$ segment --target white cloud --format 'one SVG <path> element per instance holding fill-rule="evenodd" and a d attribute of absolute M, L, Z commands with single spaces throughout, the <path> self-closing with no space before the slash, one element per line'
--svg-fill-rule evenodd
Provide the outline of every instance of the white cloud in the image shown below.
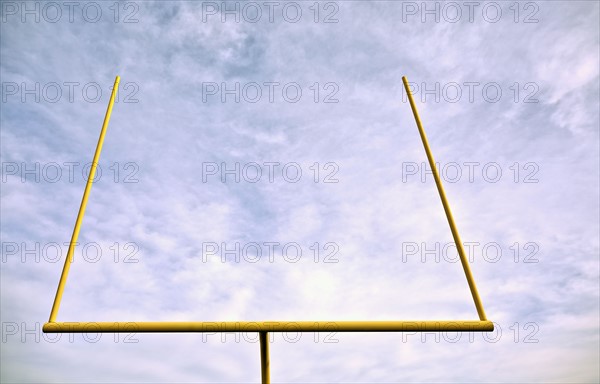
<path fill-rule="evenodd" d="M 121 75 L 120 101 L 115 105 L 101 160 L 102 179 L 94 184 L 63 302 L 58 320 L 186 320 L 349 319 L 476 318 L 476 313 L 461 267 L 449 245 L 452 239 L 431 175 L 407 174 L 406 163 L 419 166 L 426 160 L 408 103 L 402 101 L 401 75 L 428 89 L 456 81 L 464 93 L 457 103 L 414 95 L 436 160 L 443 165 L 458 163 L 463 175 L 457 183 L 443 182 L 463 241 L 474 242 L 471 265 L 488 317 L 497 323 L 496 334 L 456 335 L 369 334 L 303 335 L 296 343 L 279 333 L 271 347 L 272 380 L 290 382 L 524 382 L 598 382 L 598 255 L 599 251 L 598 128 L 598 3 L 586 2 L 537 3 L 539 23 L 513 23 L 514 11 L 502 2 L 504 18 L 496 24 L 484 21 L 477 10 L 475 22 L 402 22 L 404 3 L 374 2 L 320 3 L 320 20 L 338 7 L 337 23 L 315 23 L 311 4 L 302 2 L 303 18 L 298 24 L 284 21 L 278 7 L 274 22 L 221 22 L 218 14 L 203 22 L 202 4 L 187 2 L 138 3 L 137 23 L 115 23 L 108 3 L 102 5 L 105 17 L 99 22 L 24 22 L 10 14 L 1 24 L 3 98 L 1 119 L 2 180 L 2 381 L 13 382 L 217 382 L 258 381 L 258 346 L 251 333 L 235 343 L 235 335 L 136 335 L 138 343 L 115 342 L 111 334 L 92 344 L 79 337 L 51 342 L 48 335 L 23 333 L 47 319 L 63 262 L 49 262 L 46 244 L 68 242 L 84 186 L 80 168 L 90 160 L 115 74 Z M 7 94 L 7 83 L 22 84 L 79 82 L 72 103 L 65 93 L 58 103 Z M 203 101 L 205 82 L 228 85 L 258 83 L 263 93 L 259 102 L 221 100 L 220 92 Z M 57 182 L 21 180 L 21 164 L 35 164 L 60 163 L 64 176 Z M 232 249 L 258 243 L 263 253 L 259 262 L 221 262 L 223 246 Z M 220 182 L 222 163 L 230 170 L 252 162 L 260 165 L 263 177 L 256 184 L 228 173 L 226 183 Z M 486 102 L 480 90 L 488 83 L 499 83 L 504 94 L 498 103 Z M 281 90 L 290 83 L 299 83 L 303 96 L 298 103 L 286 102 Z M 281 172 L 285 164 L 298 164 L 303 171 L 299 183 L 286 182 Z M 100 102 L 85 101 L 80 90 L 91 82 L 103 87 Z M 97 242 L 103 257 L 96 263 L 82 261 L 81 249 Z M 282 250 L 292 242 L 302 248 L 301 261 L 287 263 Z M 493 162 L 502 168 L 501 180 L 491 183 L 482 169 Z M 536 83 L 538 103 L 523 103 L 527 83 Z M 135 244 L 137 263 L 124 263 L 127 242 Z M 490 263 L 487 249 L 496 242 L 502 251 L 498 261 Z M 209 163 L 220 168 L 203 182 L 203 165 Z M 464 82 L 480 83 L 470 103 Z M 70 182 L 65 162 L 80 162 Z M 278 82 L 271 104 L 265 82 Z M 272 263 L 266 253 L 268 242 L 276 242 Z M 279 163 L 269 183 L 267 162 Z M 470 183 L 466 162 L 478 163 Z M 19 166 L 15 175 L 8 175 L 7 163 Z M 206 250 L 207 243 L 220 247 L 215 255 Z M 126 96 L 138 98 L 138 103 L 123 102 Z M 121 18 L 134 8 L 121 9 Z M 514 83 L 520 92 L 515 103 Z"/>

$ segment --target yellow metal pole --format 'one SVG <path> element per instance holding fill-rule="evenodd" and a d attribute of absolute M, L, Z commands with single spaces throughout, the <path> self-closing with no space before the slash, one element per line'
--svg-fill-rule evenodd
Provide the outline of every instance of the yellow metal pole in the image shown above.
<path fill-rule="evenodd" d="M 268 332 L 259 332 L 260 346 L 261 370 L 261 378 L 262 384 L 270 384 L 270 368 L 269 347 Z"/>
<path fill-rule="evenodd" d="M 480 320 L 485 322 L 486 316 L 465 254 L 462 242 L 459 236 L 440 178 L 428 142 L 426 135 L 419 117 L 417 109 L 408 84 L 407 77 L 402 77 L 404 85 L 414 116 L 425 150 L 443 206 L 458 252 L 465 275 L 474 301 Z"/>
<path fill-rule="evenodd" d="M 120 76 L 116 76 L 108 106 L 92 163 L 88 179 L 85 188 L 75 225 L 69 246 L 67 255 L 57 290 L 50 316 L 49 322 L 54 322 L 57 316 L 70 267 L 73 257 L 75 245 L 77 241 L 82 221 L 85 211 L 89 195 L 91 189 L 99 159 L 103 144 L 106 131 L 110 118 L 116 94 L 120 80 Z"/>

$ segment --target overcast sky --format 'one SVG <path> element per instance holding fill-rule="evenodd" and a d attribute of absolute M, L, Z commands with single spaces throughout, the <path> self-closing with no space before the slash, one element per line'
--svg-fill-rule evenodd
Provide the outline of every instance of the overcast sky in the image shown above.
<path fill-rule="evenodd" d="M 257 382 L 261 379 L 257 334 L 107 334 L 45 335 L 40 328 L 48 319 L 78 209 L 115 76 L 121 76 L 119 98 L 114 108 L 58 318 L 62 321 L 193 321 L 478 319 L 460 263 L 400 78 L 407 76 L 436 159 L 488 318 L 496 323 L 496 331 L 489 334 L 334 333 L 274 334 L 271 344 L 272 382 L 599 382 L 599 194 L 599 3 L 595 1 L 500 2 L 224 2 L 158 1 L 138 2 L 2 2 L 1 7 L 1 282 L 1 382 L 113 383 L 120 382 Z"/>

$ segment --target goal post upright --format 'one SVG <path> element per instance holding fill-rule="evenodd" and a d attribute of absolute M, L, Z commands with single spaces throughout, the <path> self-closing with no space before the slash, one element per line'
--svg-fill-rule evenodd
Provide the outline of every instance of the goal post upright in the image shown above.
<path fill-rule="evenodd" d="M 406 76 L 403 76 L 402 79 L 408 98 L 415 120 L 417 126 L 436 185 L 452 234 L 460 259 L 480 320 L 483 321 L 487 320 L 483 306 L 472 275 L 462 242 L 459 235 L 440 177 L 428 142 L 427 137 L 421 122 Z"/>
<path fill-rule="evenodd" d="M 94 155 L 79 210 L 66 257 L 54 300 L 49 319 L 49 323 L 55 322 L 58 312 L 65 287 L 71 263 L 73 260 L 74 251 L 78 238 L 87 203 L 95 175 L 103 145 L 105 136 L 110 119 L 115 98 L 121 77 L 116 76 L 111 95 Z"/>

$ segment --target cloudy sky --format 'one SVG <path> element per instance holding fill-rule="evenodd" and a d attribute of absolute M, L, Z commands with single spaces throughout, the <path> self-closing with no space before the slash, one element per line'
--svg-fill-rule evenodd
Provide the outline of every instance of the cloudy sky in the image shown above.
<path fill-rule="evenodd" d="M 330 333 L 274 334 L 271 343 L 271 377 L 274 382 L 599 382 L 599 3 L 594 1 L 500 2 L 225 2 L 157 1 L 137 2 L 2 2 L 1 7 L 1 291 L 1 382 L 111 383 L 116 382 L 259 382 L 260 376 L 257 334 L 107 334 L 45 335 L 40 330 L 48 318 L 93 154 L 116 74 L 122 80 L 57 321 L 193 321 L 478 319 L 402 85 L 401 76 L 408 76 L 489 319 L 497 325 L 493 334 Z"/>

